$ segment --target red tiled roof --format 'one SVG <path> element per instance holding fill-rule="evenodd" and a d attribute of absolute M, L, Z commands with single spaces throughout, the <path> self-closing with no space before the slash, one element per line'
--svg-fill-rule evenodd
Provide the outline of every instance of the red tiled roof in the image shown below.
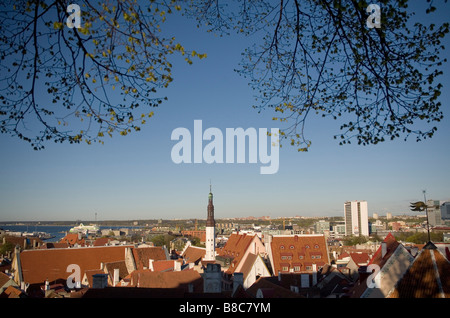
<path fill-rule="evenodd" d="M 188 285 L 192 283 L 193 284 L 194 292 L 203 292 L 203 280 L 199 273 L 192 269 L 190 270 L 181 271 L 173 272 L 172 271 L 166 272 L 155 272 L 148 270 L 136 270 L 131 273 L 131 286 L 147 288 L 182 288 L 187 291 L 189 289 Z"/>
<path fill-rule="evenodd" d="M 104 246 L 108 244 L 111 239 L 107 237 L 102 237 L 97 239 L 93 242 L 93 246 Z"/>
<path fill-rule="evenodd" d="M 79 239 L 78 234 L 79 233 L 69 233 L 58 242 L 60 243 L 66 243 L 72 246 L 76 244 L 83 246 L 85 245 L 85 241 L 84 238 Z"/>
<path fill-rule="evenodd" d="M 51 282 L 61 279 L 66 280 L 71 273 L 67 272 L 68 265 L 73 264 L 80 266 L 80 280 L 85 271 L 90 270 L 99 269 L 101 263 L 120 261 L 125 259 L 125 249 L 131 246 L 110 246 L 106 247 L 86 247 L 58 249 L 46 249 L 26 250 L 20 253 L 20 257 L 22 268 L 23 279 L 26 283 L 35 284 L 42 284 L 47 279 Z"/>
<path fill-rule="evenodd" d="M 0 272 L 0 288 L 7 283 L 11 279 L 10 276 L 9 276 L 2 272 Z"/>
<path fill-rule="evenodd" d="M 161 260 L 153 262 L 153 268 L 155 272 L 158 271 L 166 271 L 174 268 L 175 264 L 174 265 L 174 260 Z"/>
<path fill-rule="evenodd" d="M 383 266 L 393 253 L 400 244 L 396 240 L 394 236 L 390 233 L 385 237 L 386 238 L 382 241 L 387 244 L 387 251 L 386 255 L 382 258 L 382 246 L 380 246 L 373 256 L 368 265 L 373 264 L 379 265 L 381 269 Z"/>
<path fill-rule="evenodd" d="M 65 248 L 69 247 L 69 244 L 66 242 L 46 242 L 40 246 L 39 249 L 43 249 L 58 248 Z"/>
<path fill-rule="evenodd" d="M 184 252 L 182 256 L 186 263 L 198 263 L 201 259 L 205 257 L 206 251 L 206 250 L 207 249 L 190 246 L 184 251 Z"/>
<path fill-rule="evenodd" d="M 245 254 L 251 243 L 255 238 L 260 239 L 256 235 L 252 235 L 232 233 L 228 239 L 224 247 L 220 250 L 219 255 L 225 257 L 232 257 L 233 259 L 226 273 L 233 273 L 242 259 Z"/>
<path fill-rule="evenodd" d="M 324 235 L 293 235 L 291 236 L 273 236 L 271 245 L 272 259 L 273 263 L 272 266 L 274 275 L 281 271 L 282 273 L 282 268 L 287 266 L 289 270 L 294 268 L 294 262 L 296 266 L 300 265 L 300 271 L 302 272 L 307 271 L 305 266 L 310 266 L 313 264 L 320 266 L 330 262 L 328 252 L 326 239 Z M 282 255 L 288 253 L 292 253 L 293 256 L 290 258 Z"/>
<path fill-rule="evenodd" d="M 368 263 L 371 259 L 368 253 L 351 253 L 350 256 L 357 265 L 364 265 L 368 264 Z"/>
<path fill-rule="evenodd" d="M 106 272 L 110 275 L 109 276 L 111 283 L 113 283 L 114 277 L 114 271 L 115 269 L 119 269 L 119 280 L 124 278 L 125 277 L 129 274 L 126 265 L 125 261 L 124 260 L 122 261 L 112 262 L 106 263 L 104 264 Z"/>
<path fill-rule="evenodd" d="M 151 259 L 155 261 L 162 260 L 167 260 L 165 252 L 162 247 L 147 247 L 145 248 L 134 248 L 133 250 L 133 254 L 135 261 L 136 265 L 136 269 L 140 270 L 144 268 L 144 267 L 148 268 L 149 266 L 149 260 Z"/>
<path fill-rule="evenodd" d="M 420 253 L 407 271 L 397 284 L 394 290 L 389 296 L 391 298 L 439 298 L 443 296 L 446 298 L 450 298 L 450 264 L 442 254 L 437 249 L 422 249 Z"/>

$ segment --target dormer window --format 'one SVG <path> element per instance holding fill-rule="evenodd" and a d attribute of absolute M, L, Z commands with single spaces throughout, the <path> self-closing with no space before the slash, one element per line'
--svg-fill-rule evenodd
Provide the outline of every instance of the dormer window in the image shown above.
<path fill-rule="evenodd" d="M 314 247 L 317 249 L 319 248 L 319 245 L 316 244 Z"/>
<path fill-rule="evenodd" d="M 294 246 L 292 245 L 290 245 L 290 249 L 294 249 Z"/>
<path fill-rule="evenodd" d="M 280 249 L 284 249 L 284 245 L 282 245 L 281 244 Z"/>

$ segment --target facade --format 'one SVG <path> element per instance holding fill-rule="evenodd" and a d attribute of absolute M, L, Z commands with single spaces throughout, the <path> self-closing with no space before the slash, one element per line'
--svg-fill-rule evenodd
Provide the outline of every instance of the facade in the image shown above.
<path fill-rule="evenodd" d="M 440 201 L 436 200 L 428 200 L 427 202 L 428 218 L 430 226 L 438 226 L 443 225 L 442 219 L 441 216 L 441 212 Z"/>
<path fill-rule="evenodd" d="M 315 228 L 315 232 L 319 234 L 323 234 L 325 230 L 326 231 L 329 231 L 331 228 L 330 222 L 329 221 L 321 220 L 317 222 L 316 222 L 314 226 Z"/>
<path fill-rule="evenodd" d="M 450 202 L 444 202 L 440 207 L 441 216 L 442 220 L 446 220 L 450 221 Z"/>
<path fill-rule="evenodd" d="M 345 232 L 345 236 L 354 235 L 358 235 L 369 236 L 368 208 L 367 201 L 347 201 L 344 205 Z"/>

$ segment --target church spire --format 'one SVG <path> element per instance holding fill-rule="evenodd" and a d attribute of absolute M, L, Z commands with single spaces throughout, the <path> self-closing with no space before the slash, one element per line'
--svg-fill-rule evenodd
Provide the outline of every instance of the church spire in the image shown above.
<path fill-rule="evenodd" d="M 215 227 L 214 212 L 213 197 L 211 183 L 210 184 L 210 192 L 208 196 L 207 216 L 206 227 L 206 240 L 205 244 L 206 248 L 206 251 L 204 259 L 206 261 L 215 261 Z"/>
<path fill-rule="evenodd" d="M 210 184 L 210 192 L 208 196 L 207 216 L 207 220 L 206 225 L 208 227 L 214 227 L 215 225 L 214 216 L 214 212 L 213 197 L 211 183 Z"/>

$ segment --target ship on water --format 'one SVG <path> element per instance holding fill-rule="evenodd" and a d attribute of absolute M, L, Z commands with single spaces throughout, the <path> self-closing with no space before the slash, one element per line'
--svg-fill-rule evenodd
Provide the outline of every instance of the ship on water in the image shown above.
<path fill-rule="evenodd" d="M 96 234 L 100 232 L 100 230 L 99 226 L 95 224 L 87 225 L 83 225 L 83 223 L 80 223 L 80 225 L 74 227 L 69 230 L 70 233 L 82 233 L 86 235 L 87 234 Z"/>

